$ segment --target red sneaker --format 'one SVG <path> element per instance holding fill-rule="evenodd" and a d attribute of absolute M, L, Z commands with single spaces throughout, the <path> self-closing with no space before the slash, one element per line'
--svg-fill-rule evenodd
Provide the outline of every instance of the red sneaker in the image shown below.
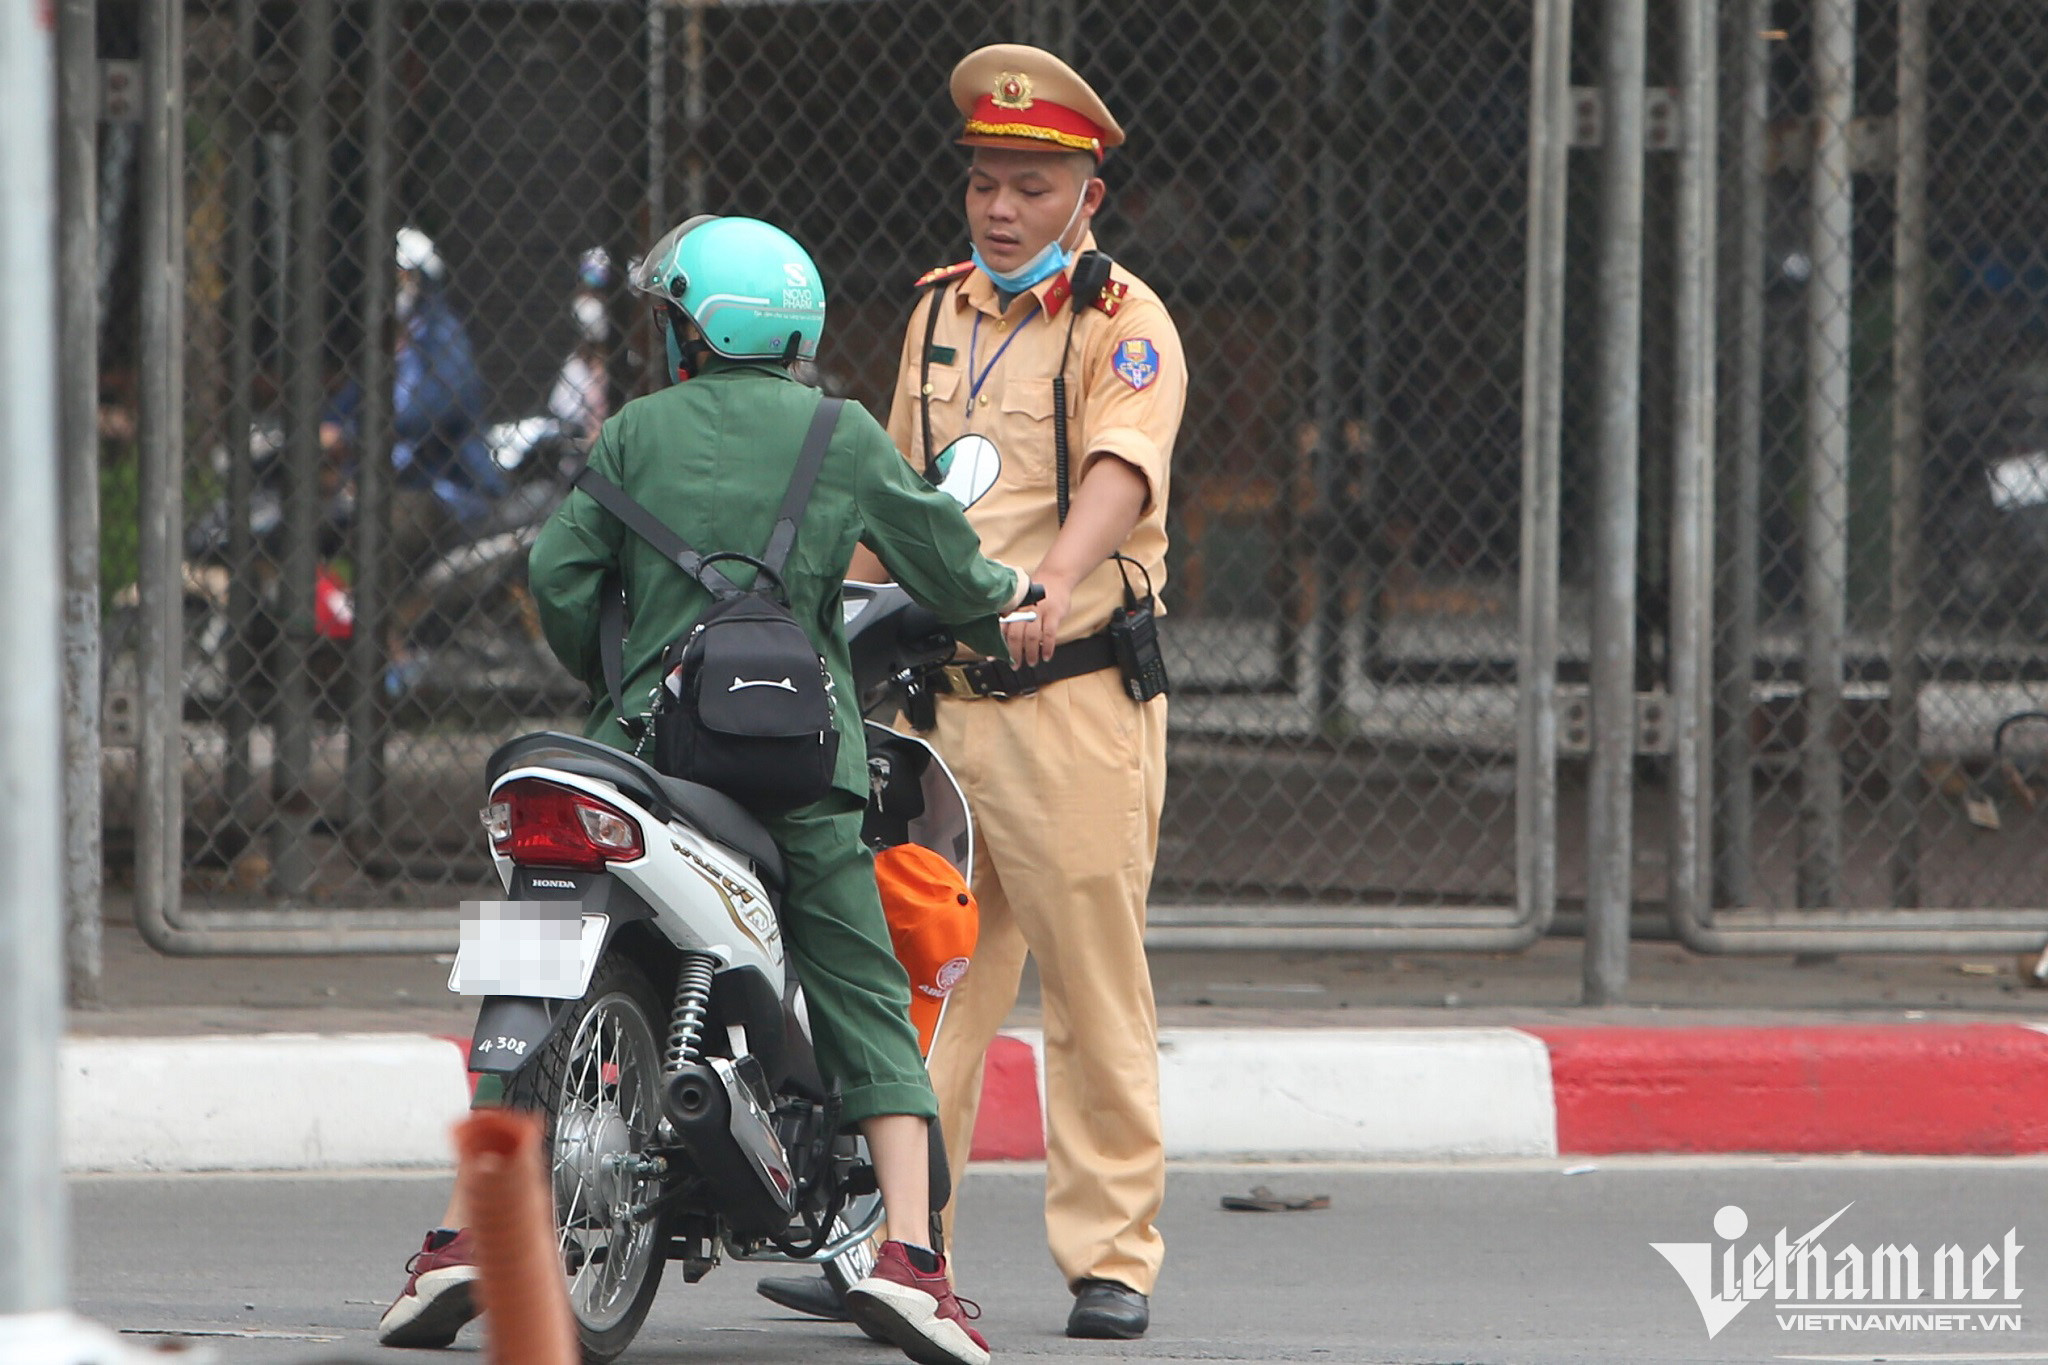
<path fill-rule="evenodd" d="M 987 1341 L 968 1322 L 980 1316 L 979 1306 L 955 1297 L 942 1256 L 934 1273 L 921 1272 L 912 1264 L 903 1242 L 890 1241 L 883 1244 L 873 1272 L 846 1292 L 845 1302 L 856 1323 L 874 1335 L 889 1340 L 919 1365 L 988 1365 L 991 1355 Z"/>
<path fill-rule="evenodd" d="M 462 1327 L 481 1313 L 474 1291 L 479 1272 L 473 1261 L 474 1240 L 465 1228 L 437 1246 L 438 1230 L 427 1235 L 420 1250 L 407 1261 L 409 1278 L 399 1298 L 386 1310 L 378 1326 L 378 1339 L 381 1345 L 396 1347 L 440 1348 L 452 1344 Z"/>

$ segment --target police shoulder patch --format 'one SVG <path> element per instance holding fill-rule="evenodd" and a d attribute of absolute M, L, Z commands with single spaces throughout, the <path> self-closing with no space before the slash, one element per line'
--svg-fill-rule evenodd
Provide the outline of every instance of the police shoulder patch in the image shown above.
<path fill-rule="evenodd" d="M 968 260 L 937 268 L 927 272 L 916 280 L 913 289 L 920 289 L 935 283 L 967 272 L 973 269 L 973 260 Z"/>
<path fill-rule="evenodd" d="M 1114 317 L 1123 303 L 1129 292 L 1129 285 L 1122 281 L 1112 279 L 1104 283 L 1094 303 L 1095 307 L 1108 316 Z"/>
<path fill-rule="evenodd" d="M 1112 368 L 1115 374 L 1135 391 L 1141 391 L 1155 381 L 1159 374 L 1160 358 L 1152 342 L 1146 338 L 1132 338 L 1121 341 L 1114 352 Z"/>

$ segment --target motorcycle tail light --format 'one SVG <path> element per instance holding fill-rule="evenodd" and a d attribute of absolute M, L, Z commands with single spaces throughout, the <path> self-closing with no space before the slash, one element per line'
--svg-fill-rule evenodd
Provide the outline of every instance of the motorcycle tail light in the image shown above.
<path fill-rule="evenodd" d="M 637 824 L 626 813 L 581 792 L 536 778 L 522 778 L 499 790 L 500 803 L 507 808 L 504 839 L 493 834 L 494 847 L 517 865 L 600 872 L 608 862 L 632 862 L 645 856 L 645 847 Z"/>
<path fill-rule="evenodd" d="M 591 804 L 578 804 L 577 813 L 587 835 L 593 843 L 605 849 L 624 852 L 629 850 L 636 858 L 642 850 L 637 827 L 630 821 L 607 808 Z"/>

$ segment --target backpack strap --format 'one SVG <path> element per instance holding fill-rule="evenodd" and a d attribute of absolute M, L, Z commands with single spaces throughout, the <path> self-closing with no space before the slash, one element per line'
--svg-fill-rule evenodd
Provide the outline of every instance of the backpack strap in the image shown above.
<path fill-rule="evenodd" d="M 717 600 L 727 600 L 744 592 L 678 535 L 656 518 L 621 488 L 586 464 L 573 481 L 573 486 L 581 488 L 628 528 L 698 582 Z"/>
<path fill-rule="evenodd" d="M 633 532 L 693 578 L 717 600 L 729 600 L 745 593 L 703 556 L 612 481 L 585 465 L 572 481 Z M 823 397 L 815 410 L 761 564 L 777 581 L 794 546 L 797 530 L 812 493 L 845 400 Z M 628 716 L 623 699 L 623 643 L 626 630 L 626 603 L 623 584 L 609 576 L 600 589 L 599 616 L 600 663 L 618 723 L 638 741 L 644 729 L 638 718 Z"/>
<path fill-rule="evenodd" d="M 799 527 L 816 482 L 845 400 L 823 396 L 814 412 L 786 494 L 760 562 L 779 579 L 793 548 Z"/>
<path fill-rule="evenodd" d="M 601 586 L 599 605 L 599 649 L 602 674 L 618 723 L 636 743 L 644 737 L 644 720 L 628 715 L 623 699 L 623 647 L 626 625 L 626 602 L 623 584 L 614 576 L 608 575 Z"/>
<path fill-rule="evenodd" d="M 919 399 L 921 424 L 924 443 L 924 478 L 935 487 L 942 479 L 937 465 L 939 452 L 934 445 L 931 406 L 932 387 L 929 379 L 940 308 L 953 289 L 952 277 L 945 276 L 929 295 L 930 303 L 927 315 L 924 342 L 920 359 L 920 388 Z"/>

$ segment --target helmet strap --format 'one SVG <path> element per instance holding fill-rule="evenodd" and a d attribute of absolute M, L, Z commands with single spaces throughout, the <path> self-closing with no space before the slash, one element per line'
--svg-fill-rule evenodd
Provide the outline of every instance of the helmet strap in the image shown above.
<path fill-rule="evenodd" d="M 681 339 L 688 324 L 688 316 L 679 306 L 669 303 L 664 305 L 665 326 L 664 338 L 672 379 L 676 382 L 683 382 L 696 376 L 701 370 L 707 357 L 715 353 L 700 336 L 692 336 L 685 340 Z"/>

